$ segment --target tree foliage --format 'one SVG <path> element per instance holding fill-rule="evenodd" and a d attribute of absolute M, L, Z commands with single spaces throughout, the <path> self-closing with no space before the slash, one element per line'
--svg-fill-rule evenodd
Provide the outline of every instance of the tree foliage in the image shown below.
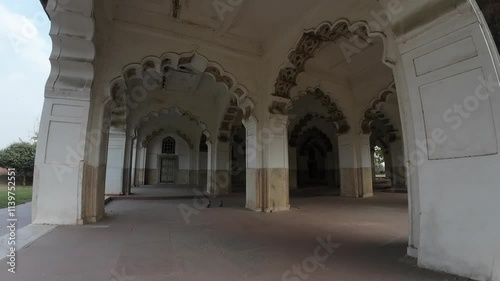
<path fill-rule="evenodd" d="M 377 146 L 375 146 L 374 153 L 374 158 L 375 170 L 377 174 L 384 174 L 385 172 L 385 163 L 384 154 L 381 148 Z"/>
<path fill-rule="evenodd" d="M 17 176 L 23 176 L 23 185 L 27 184 L 26 183 L 26 175 L 34 170 L 34 164 L 36 148 L 36 144 L 28 142 L 23 141 L 19 141 L 8 146 L 7 148 L 0 150 L 0 167 L 9 168 L 15 168 Z"/>

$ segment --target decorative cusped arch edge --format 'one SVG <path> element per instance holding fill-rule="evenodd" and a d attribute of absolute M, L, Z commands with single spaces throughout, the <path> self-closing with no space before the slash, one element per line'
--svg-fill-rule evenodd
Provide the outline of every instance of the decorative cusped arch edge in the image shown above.
<path fill-rule="evenodd" d="M 192 114 L 191 112 L 183 110 L 182 108 L 176 106 L 172 106 L 174 107 L 160 109 L 160 110 L 150 112 L 148 115 L 141 117 L 133 127 L 135 137 L 138 137 L 138 132 L 141 126 L 146 123 L 151 121 L 157 118 L 161 115 L 167 115 L 171 113 L 174 113 L 178 115 L 184 117 L 188 117 L 189 121 L 194 122 L 197 126 L 201 128 L 202 134 L 206 136 L 209 141 L 211 137 L 211 134 L 206 124 L 200 120 L 200 118 Z"/>
<path fill-rule="evenodd" d="M 94 78 L 94 68 L 93 63 L 96 55 L 94 39 L 95 31 L 95 23 L 93 17 L 93 0 L 68 1 L 54 0 L 48 0 L 45 9 L 51 20 L 51 26 L 50 33 L 52 44 L 52 51 L 49 59 L 51 64 L 51 69 L 45 87 L 45 97 L 62 97 L 70 99 L 86 100 L 90 101 L 90 93 Z"/>
<path fill-rule="evenodd" d="M 294 147 L 296 143 L 296 142 L 304 132 L 303 130 L 308 126 L 308 124 L 314 120 L 322 120 L 328 124 L 332 125 L 335 129 L 335 130 L 338 135 L 339 130 L 337 126 L 336 121 L 331 117 L 327 117 L 321 114 L 317 113 L 309 113 L 302 118 L 293 128 L 289 135 L 289 142 L 290 146 Z"/>
<path fill-rule="evenodd" d="M 131 85 L 131 81 L 139 79 L 144 81 L 143 86 L 146 90 L 153 90 L 159 87 L 163 87 L 165 82 L 166 72 L 173 70 L 194 73 L 198 73 L 206 74 L 213 78 L 215 82 L 220 83 L 226 87 L 232 99 L 243 112 L 245 118 L 251 115 L 255 104 L 248 96 L 248 91 L 245 86 L 238 83 L 236 78 L 230 73 L 225 71 L 223 67 L 216 62 L 210 61 L 205 57 L 197 52 L 177 53 L 168 52 L 159 57 L 153 56 L 146 57 L 139 63 L 129 64 L 123 68 L 121 75 L 111 80 L 106 97 L 114 102 L 114 109 L 113 114 L 118 117 L 116 119 L 117 126 L 125 121 L 127 113 L 127 99 L 126 92 Z M 145 78 L 156 78 L 150 83 L 146 83 Z"/>
<path fill-rule="evenodd" d="M 359 21 L 352 23 L 347 19 L 340 19 L 333 23 L 327 21 L 320 24 L 314 29 L 306 30 L 296 44 L 294 48 L 289 51 L 286 61 L 280 68 L 274 86 L 274 92 L 271 93 L 272 99 L 269 109 L 269 113 L 280 114 L 284 114 L 284 108 L 287 102 L 290 98 L 290 92 L 297 84 L 296 82 L 299 75 L 305 71 L 305 66 L 308 60 L 312 58 L 321 45 L 326 42 L 332 42 L 334 43 L 343 38 L 351 39 L 357 37 L 365 40 L 372 37 L 379 37 L 383 41 L 384 47 L 382 62 L 392 68 L 395 63 L 389 56 L 388 44 L 386 35 L 382 32 L 378 31 L 373 31 L 370 26 L 366 21 Z"/>
<path fill-rule="evenodd" d="M 283 113 L 289 114 L 289 112 L 295 105 L 300 99 L 306 96 L 313 96 L 313 98 L 320 101 L 322 105 L 327 109 L 329 116 L 321 116 L 325 119 L 330 122 L 334 125 L 336 129 L 338 134 L 342 134 L 346 133 L 350 131 L 350 126 L 348 122 L 347 117 L 344 115 L 343 110 L 337 101 L 332 99 L 320 86 L 315 86 L 317 87 L 312 87 L 300 92 L 286 103 L 284 104 L 284 108 Z M 314 117 L 318 117 L 318 114 L 310 114 Z M 306 121 L 309 122 L 310 120 Z"/>
<path fill-rule="evenodd" d="M 386 102 L 390 97 L 397 97 L 396 87 L 393 81 L 388 87 L 384 89 L 379 93 L 377 97 L 370 102 L 370 106 L 363 110 L 363 117 L 360 123 L 361 132 L 359 133 L 366 134 L 371 134 L 372 132 L 371 123 L 376 119 L 384 118 L 378 110 L 382 104 Z M 388 123 L 386 126 L 392 127 L 392 124 Z M 391 134 L 395 134 L 397 132 L 390 132 Z"/>

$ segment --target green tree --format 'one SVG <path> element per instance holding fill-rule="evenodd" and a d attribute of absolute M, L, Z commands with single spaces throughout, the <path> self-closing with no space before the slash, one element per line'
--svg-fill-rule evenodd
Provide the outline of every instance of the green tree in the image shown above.
<path fill-rule="evenodd" d="M 9 168 L 15 168 L 17 176 L 22 177 L 22 182 L 23 186 L 26 186 L 26 178 L 29 172 L 33 172 L 34 168 L 34 164 L 36 148 L 36 144 L 28 142 L 23 141 L 19 141 L 10 145 L 6 148 L 0 151 L 0 167 Z"/>
<path fill-rule="evenodd" d="M 384 174 L 385 172 L 385 162 L 383 150 L 380 147 L 376 146 L 375 145 L 374 152 L 374 156 L 375 172 L 378 174 Z"/>

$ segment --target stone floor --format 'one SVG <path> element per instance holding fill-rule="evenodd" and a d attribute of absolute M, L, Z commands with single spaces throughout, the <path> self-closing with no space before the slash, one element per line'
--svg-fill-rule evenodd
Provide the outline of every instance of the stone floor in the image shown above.
<path fill-rule="evenodd" d="M 204 192 L 203 188 L 195 187 L 188 185 L 181 185 L 162 184 L 158 185 L 151 185 L 136 187 L 131 188 L 131 196 L 136 197 L 183 197 L 198 196 L 203 194 Z"/>
<path fill-rule="evenodd" d="M 243 208 L 244 197 L 225 198 L 223 207 L 219 207 L 220 202 L 212 202 L 211 208 L 204 208 L 207 202 L 190 200 L 134 201 L 113 201 L 107 205 L 107 218 L 98 224 L 85 226 L 61 226 L 19 252 L 17 274 L 11 274 L 6 271 L 5 259 L 0 263 L 0 280 L 5 281 L 155 281 L 177 280 L 182 281 L 261 280 L 265 281 L 280 280 L 334 280 L 351 281 L 380 280 L 451 281 L 456 279 L 450 276 L 417 268 L 410 259 L 405 258 L 407 233 L 407 202 L 405 194 L 377 193 L 376 197 L 358 200 L 336 197 L 295 197 L 291 199 L 292 209 L 286 212 L 268 214 L 251 212 Z M 327 253 L 322 244 L 329 244 Z M 319 253 L 316 260 L 310 257 Z"/>

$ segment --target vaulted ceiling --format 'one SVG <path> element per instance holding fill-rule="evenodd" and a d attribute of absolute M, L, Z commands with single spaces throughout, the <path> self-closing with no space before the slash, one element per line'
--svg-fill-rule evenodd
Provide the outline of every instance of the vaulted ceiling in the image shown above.
<path fill-rule="evenodd" d="M 339 1 L 334 3 L 330 0 L 318 0 L 296 1 L 291 2 L 287 0 L 211 0 L 207 1 L 193 0 L 114 0 L 109 2 L 111 6 L 113 20 L 119 24 L 134 24 L 201 40 L 215 42 L 229 48 L 252 55 L 261 56 L 280 38 L 291 30 L 300 31 L 302 27 L 302 21 L 309 13 L 315 13 L 321 8 L 330 11 L 329 16 L 333 20 L 346 16 L 345 11 L 356 11 L 360 2 L 366 3 L 362 8 L 367 8 L 366 1 L 375 6 L 377 1 L 365 0 Z"/>

